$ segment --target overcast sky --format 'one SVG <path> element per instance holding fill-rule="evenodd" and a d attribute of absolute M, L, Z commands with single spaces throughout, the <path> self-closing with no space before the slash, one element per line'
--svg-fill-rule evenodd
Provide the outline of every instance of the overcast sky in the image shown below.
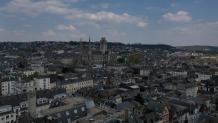
<path fill-rule="evenodd" d="M 104 35 L 110 42 L 136 43 L 151 44 L 169 44 L 174 46 L 189 45 L 214 45 L 218 46 L 218 0 L 0 0 L 0 41 L 23 41 L 46 40 L 55 40 L 57 41 L 62 40 L 66 41 L 71 40 L 78 40 L 81 38 L 86 41 L 90 35 L 92 40 L 98 40 Z"/>

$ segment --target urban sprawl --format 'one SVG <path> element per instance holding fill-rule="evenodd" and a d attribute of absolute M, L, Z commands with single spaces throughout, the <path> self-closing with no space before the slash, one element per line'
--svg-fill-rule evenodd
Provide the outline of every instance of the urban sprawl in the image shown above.
<path fill-rule="evenodd" d="M 23 42 L 0 42 L 0 123 L 216 123 L 218 120 L 218 53 L 212 53 L 205 49 L 201 52 L 167 45 L 162 45 L 126 44 L 107 41 L 104 37 L 94 42 L 90 38 L 86 40 L 63 42 L 45 41 Z"/>

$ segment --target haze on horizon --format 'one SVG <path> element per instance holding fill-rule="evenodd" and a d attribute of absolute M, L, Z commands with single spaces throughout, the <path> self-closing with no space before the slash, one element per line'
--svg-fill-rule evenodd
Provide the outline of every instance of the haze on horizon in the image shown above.
<path fill-rule="evenodd" d="M 0 41 L 25 41 L 46 40 L 63 41 L 78 40 L 82 37 L 86 41 L 90 35 L 94 42 L 104 36 L 111 42 L 133 43 L 152 44 L 167 44 L 175 46 L 202 45 L 218 46 L 218 20 L 217 9 L 218 1 L 216 0 L 181 0 L 137 0 L 137 2 L 133 0 L 67 0 L 0 0 Z"/>

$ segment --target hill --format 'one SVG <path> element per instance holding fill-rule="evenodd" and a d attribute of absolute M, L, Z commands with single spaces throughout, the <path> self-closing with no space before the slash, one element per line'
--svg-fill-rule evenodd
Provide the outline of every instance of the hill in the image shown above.
<path fill-rule="evenodd" d="M 182 47 L 177 47 L 177 49 L 191 51 L 199 52 L 214 53 L 218 53 L 218 46 L 180 46 Z"/>
<path fill-rule="evenodd" d="M 168 50 L 172 51 L 176 50 L 176 47 L 170 46 L 171 45 L 161 44 L 132 44 L 131 46 L 133 47 L 145 49 L 155 49 Z"/>

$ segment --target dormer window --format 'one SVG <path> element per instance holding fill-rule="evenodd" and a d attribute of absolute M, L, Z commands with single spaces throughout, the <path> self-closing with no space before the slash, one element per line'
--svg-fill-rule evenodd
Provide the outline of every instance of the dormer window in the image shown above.
<path fill-rule="evenodd" d="M 66 115 L 69 116 L 69 112 L 67 111 L 66 110 Z"/>
<path fill-rule="evenodd" d="M 83 107 L 80 109 L 83 111 L 85 111 L 85 108 Z"/>
<path fill-rule="evenodd" d="M 75 108 L 74 113 L 77 113 L 77 110 Z"/>
<path fill-rule="evenodd" d="M 21 106 L 22 108 L 26 107 L 26 104 L 22 104 Z"/>
<path fill-rule="evenodd" d="M 43 103 L 46 103 L 48 101 L 44 100 L 43 99 Z"/>

